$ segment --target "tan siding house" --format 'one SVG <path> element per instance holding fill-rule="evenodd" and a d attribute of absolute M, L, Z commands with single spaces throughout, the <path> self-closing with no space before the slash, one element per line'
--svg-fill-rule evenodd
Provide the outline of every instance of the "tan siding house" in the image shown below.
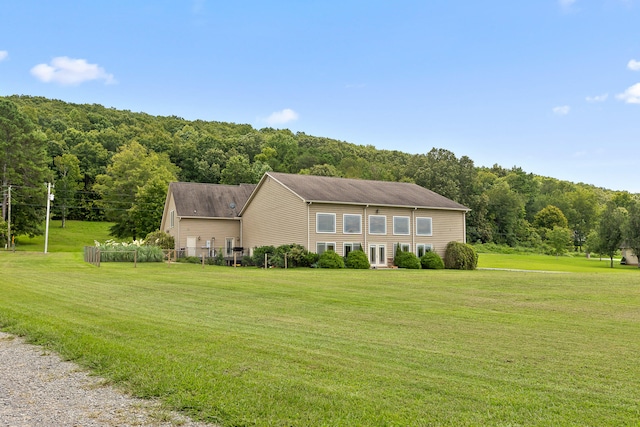
<path fill-rule="evenodd" d="M 442 256 L 449 241 L 465 242 L 466 216 L 468 208 L 416 184 L 375 181 L 267 172 L 257 185 L 226 186 L 213 184 L 170 183 L 161 229 L 174 236 L 177 249 L 183 250 L 185 255 L 213 255 L 212 247 L 230 257 L 234 247 L 244 247 L 244 254 L 251 254 L 255 247 L 270 245 L 276 246 L 294 243 L 302 245 L 310 251 L 320 253 L 330 249 L 345 257 L 351 250 L 362 248 L 367 254 L 373 267 L 383 267 L 391 264 L 397 245 L 420 256 L 427 250 L 433 250 Z"/>
<path fill-rule="evenodd" d="M 307 247 L 307 205 L 305 201 L 282 185 L 267 173 L 263 178 L 252 195 L 245 207 L 250 204 L 251 209 L 245 209 L 241 212 L 242 218 L 243 244 L 250 249 L 260 246 L 271 245 L 276 246 L 294 243 Z"/>
<path fill-rule="evenodd" d="M 466 214 L 469 209 L 453 201 L 415 184 L 373 181 L 268 172 L 264 176 L 240 213 L 242 219 L 243 241 L 250 250 L 258 246 L 297 243 L 303 245 L 310 251 L 320 253 L 326 250 L 333 250 L 344 257 L 351 249 L 362 248 L 367 253 L 372 266 L 387 266 L 391 262 L 397 244 L 419 255 L 430 249 L 444 256 L 445 245 L 451 241 L 465 242 Z"/>
<path fill-rule="evenodd" d="M 238 214 L 255 188 L 254 184 L 242 184 L 237 186 L 194 183 L 183 183 L 176 182 L 170 183 L 168 191 L 160 229 L 174 237 L 176 249 L 182 251 L 184 256 L 213 256 L 221 250 L 226 258 L 233 256 L 233 248 L 242 246 L 241 231 L 241 220 Z"/>

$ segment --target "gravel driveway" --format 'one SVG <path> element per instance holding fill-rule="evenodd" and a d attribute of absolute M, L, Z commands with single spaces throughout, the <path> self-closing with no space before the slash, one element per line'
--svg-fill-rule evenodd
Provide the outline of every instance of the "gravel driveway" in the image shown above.
<path fill-rule="evenodd" d="M 103 379 L 89 375 L 75 364 L 62 361 L 57 355 L 49 353 L 39 347 L 24 343 L 23 339 L 0 332 L 0 426 L 10 427 L 79 426 L 140 426 L 144 427 L 155 426 L 212 427 L 212 424 L 196 423 L 180 415 L 163 410 L 157 402 L 131 398 L 104 384 Z"/>

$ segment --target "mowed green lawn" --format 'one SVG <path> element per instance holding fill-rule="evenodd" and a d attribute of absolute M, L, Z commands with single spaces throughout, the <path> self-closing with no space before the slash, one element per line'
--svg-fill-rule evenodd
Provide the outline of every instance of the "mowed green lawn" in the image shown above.
<path fill-rule="evenodd" d="M 49 227 L 49 236 L 47 252 L 77 252 L 82 251 L 84 246 L 93 246 L 95 240 L 102 242 L 112 238 L 109 234 L 109 228 L 113 223 L 101 222 L 69 221 L 65 221 L 65 228 L 62 228 L 62 224 L 61 220 L 51 220 Z M 45 235 L 32 237 L 24 236 L 16 236 L 15 247 L 16 251 L 23 251 L 44 252 Z M 45 229 L 44 223 L 41 229 Z"/>
<path fill-rule="evenodd" d="M 637 426 L 640 419 L 640 273 L 636 269 L 563 274 L 499 271 L 372 271 L 298 269 L 292 270 L 217 267 L 183 264 L 128 264 L 104 263 L 99 268 L 83 263 L 80 253 L 0 253 L 0 325 L 7 331 L 24 335 L 89 368 L 136 395 L 160 399 L 168 406 L 198 418 L 228 426 L 414 426 L 418 425 L 491 426 Z"/>

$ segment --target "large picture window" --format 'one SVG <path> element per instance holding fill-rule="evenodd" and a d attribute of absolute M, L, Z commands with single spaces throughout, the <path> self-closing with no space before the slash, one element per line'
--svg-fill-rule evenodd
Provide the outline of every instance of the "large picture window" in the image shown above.
<path fill-rule="evenodd" d="M 410 218 L 403 216 L 393 216 L 393 235 L 410 235 Z"/>
<path fill-rule="evenodd" d="M 316 233 L 336 233 L 336 214 L 330 213 L 316 213 Z"/>
<path fill-rule="evenodd" d="M 386 234 L 386 216 L 382 215 L 369 215 L 369 234 L 378 234 L 382 235 Z"/>
<path fill-rule="evenodd" d="M 362 219 L 361 215 L 355 214 L 343 214 L 343 233 L 348 234 L 362 234 L 362 226 L 361 228 Z"/>
<path fill-rule="evenodd" d="M 416 235 L 423 236 L 432 236 L 432 218 L 424 217 L 417 217 L 416 220 Z"/>

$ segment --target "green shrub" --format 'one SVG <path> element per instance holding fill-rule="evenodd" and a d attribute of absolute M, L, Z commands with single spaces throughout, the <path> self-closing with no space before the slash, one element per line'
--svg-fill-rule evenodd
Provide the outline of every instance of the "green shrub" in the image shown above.
<path fill-rule="evenodd" d="M 473 247 L 463 243 L 453 241 L 448 243 L 445 252 L 444 262 L 445 268 L 450 269 L 473 270 L 477 268 L 478 256 Z"/>
<path fill-rule="evenodd" d="M 174 237 L 160 230 L 149 233 L 144 239 L 145 245 L 152 246 L 157 246 L 163 249 L 173 249 L 175 246 L 175 242 Z"/>
<path fill-rule="evenodd" d="M 251 257 L 253 265 L 260 267 L 264 267 L 265 253 L 267 256 L 267 262 L 269 266 L 273 266 L 281 268 L 285 268 L 285 257 L 286 255 L 287 267 L 291 268 L 296 267 L 308 267 L 317 261 L 316 254 L 312 255 L 302 245 L 296 244 L 286 244 L 277 247 L 271 246 L 263 246 L 254 248 L 252 257 Z"/>
<path fill-rule="evenodd" d="M 201 258 L 194 256 L 183 256 L 185 257 L 180 257 L 176 259 L 176 262 L 186 263 L 190 263 L 197 264 L 202 262 Z"/>
<path fill-rule="evenodd" d="M 286 265 L 290 268 L 299 267 L 309 267 L 311 264 L 308 256 L 309 252 L 302 245 L 296 244 L 285 244 L 276 248 L 277 264 L 274 260 L 274 265 L 281 267 L 285 267 L 284 261 L 285 255 L 287 261 Z"/>
<path fill-rule="evenodd" d="M 331 250 L 327 250 L 320 255 L 318 262 L 318 267 L 323 268 L 344 268 L 345 266 L 343 258 L 335 252 Z"/>
<path fill-rule="evenodd" d="M 370 264 L 368 260 L 367 256 L 365 252 L 361 250 L 352 250 L 346 257 L 345 265 L 347 268 L 358 269 L 370 269 Z"/>
<path fill-rule="evenodd" d="M 403 251 L 399 243 L 396 247 L 396 252 L 394 258 L 394 265 L 400 268 L 415 269 L 420 269 L 421 267 L 420 259 L 416 255 L 411 252 L 407 251 Z"/>
<path fill-rule="evenodd" d="M 442 269 L 445 267 L 444 262 L 440 256 L 436 252 L 428 251 L 420 258 L 420 262 L 423 269 Z"/>
<path fill-rule="evenodd" d="M 265 253 L 268 259 L 267 263 L 269 263 L 274 254 L 275 254 L 276 250 L 274 246 L 262 246 L 254 248 L 252 258 L 254 266 L 255 265 L 262 268 L 265 267 Z"/>

